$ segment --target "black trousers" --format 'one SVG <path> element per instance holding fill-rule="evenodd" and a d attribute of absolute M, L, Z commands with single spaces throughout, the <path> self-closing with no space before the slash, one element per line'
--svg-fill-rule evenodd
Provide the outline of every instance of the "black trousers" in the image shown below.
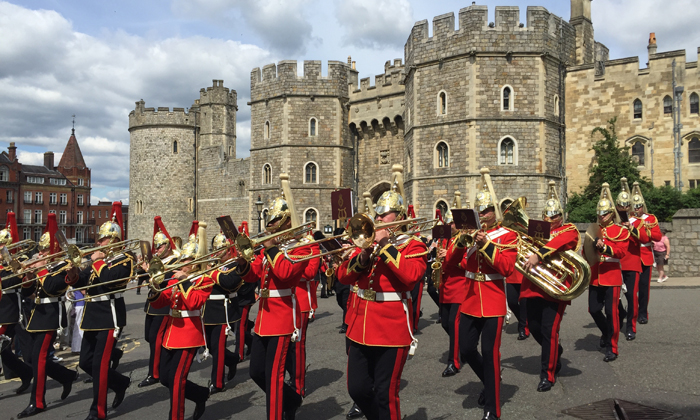
<path fill-rule="evenodd" d="M 350 294 L 350 288 L 340 288 L 336 289 L 336 299 L 338 304 L 343 312 L 342 317 L 343 315 L 343 325 L 345 325 L 345 320 L 347 312 L 347 305 Z"/>
<path fill-rule="evenodd" d="M 309 323 L 308 312 L 302 312 L 300 334 L 298 341 L 290 343 L 285 366 L 285 370 L 289 373 L 295 392 L 305 398 L 306 356 L 306 347 L 307 331 Z"/>
<path fill-rule="evenodd" d="M 439 296 L 439 291 L 434 285 L 431 277 L 427 277 L 426 279 L 427 287 L 427 291 L 429 295 L 436 305 L 436 306 L 440 307 Z"/>
<path fill-rule="evenodd" d="M 32 367 L 17 356 L 12 350 L 12 342 L 3 344 L 3 349 L 0 354 L 0 358 L 4 366 L 10 370 L 24 381 L 31 379 L 33 375 Z M 12 340 L 16 341 L 15 339 L 17 324 L 7 324 L 0 327 L 0 334 L 5 335 Z M 30 349 L 22 349 L 25 355 L 30 352 Z M 9 379 L 9 372 L 5 372 L 5 377 Z"/>
<path fill-rule="evenodd" d="M 421 313 L 421 305 L 423 290 L 423 284 L 426 279 L 422 279 L 416 284 L 411 292 L 412 303 L 413 315 L 413 331 L 414 333 L 418 331 L 418 324 L 420 319 Z"/>
<path fill-rule="evenodd" d="M 157 316 L 146 314 L 145 323 L 145 330 L 144 335 L 145 339 L 149 344 L 149 354 L 148 375 L 156 379 L 160 378 L 159 370 L 162 346 L 162 342 L 165 332 L 165 322 L 166 316 Z"/>
<path fill-rule="evenodd" d="M 251 305 L 247 305 L 241 308 L 242 316 L 240 320 L 234 322 L 233 326 L 236 336 L 236 340 L 234 352 L 238 355 L 238 362 L 243 361 L 245 357 L 245 347 L 248 346 L 249 352 L 252 345 L 252 335 L 251 331 L 254 325 L 248 318 L 250 311 Z"/>
<path fill-rule="evenodd" d="M 485 403 L 484 412 L 490 412 L 500 418 L 500 348 L 502 329 L 504 317 L 477 318 L 469 315 L 461 314 L 459 334 L 461 358 L 467 362 L 484 385 Z M 481 355 L 477 349 L 481 337 Z"/>
<path fill-rule="evenodd" d="M 625 294 L 627 302 L 627 317 L 626 332 L 628 333 L 632 332 L 636 333 L 636 326 L 638 314 L 638 303 L 639 281 L 639 273 L 632 271 L 622 271 L 623 280 L 627 290 Z M 622 300 L 620 300 L 618 311 L 624 313 L 622 305 Z"/>
<path fill-rule="evenodd" d="M 109 330 L 93 331 L 84 331 L 82 340 L 79 367 L 93 378 L 93 399 L 90 408 L 90 414 L 100 419 L 106 419 L 107 403 L 107 393 L 109 388 L 115 391 L 123 391 L 128 387 L 130 379 L 110 367 L 113 350 L 117 340 L 114 336 L 114 329 Z"/>
<path fill-rule="evenodd" d="M 300 397 L 291 386 L 284 382 L 285 366 L 291 339 L 291 335 L 275 336 L 260 336 L 253 333 L 252 349 L 249 370 L 252 379 L 266 394 L 267 418 L 271 420 L 281 420 L 284 411 L 297 407 L 301 402 Z"/>
<path fill-rule="evenodd" d="M 642 272 L 639 277 L 639 285 L 638 302 L 639 306 L 638 313 L 639 318 L 644 318 L 648 319 L 649 316 L 648 311 L 648 306 L 650 298 L 650 294 L 651 274 L 652 276 L 651 267 L 653 266 L 647 266 L 642 263 Z"/>
<path fill-rule="evenodd" d="M 347 375 L 347 383 L 349 395 L 365 415 L 368 420 L 384 419 L 401 420 L 399 392 L 402 372 L 408 355 L 409 347 L 391 347 L 367 346 L 351 341 L 348 354 Z"/>
<path fill-rule="evenodd" d="M 518 331 L 529 334 L 527 322 L 527 299 L 520 299 L 521 284 L 515 284 L 507 283 L 507 305 L 518 321 Z"/>
<path fill-rule="evenodd" d="M 45 409 L 46 405 L 45 396 L 47 375 L 61 384 L 70 383 L 75 379 L 75 372 L 53 361 L 49 354 L 56 336 L 56 330 L 45 332 L 30 333 L 31 341 L 31 348 L 26 350 L 25 357 L 26 362 L 32 366 L 34 380 L 30 400 L 30 404 L 34 404 L 37 408 Z"/>
<path fill-rule="evenodd" d="M 561 367 L 560 359 L 563 352 L 563 348 L 559 343 L 559 333 L 562 319 L 567 305 L 565 302 L 554 302 L 541 298 L 528 298 L 527 311 L 527 321 L 529 326 L 530 332 L 541 347 L 541 366 L 540 379 L 546 379 L 555 384 L 555 376 L 557 372 Z"/>
<path fill-rule="evenodd" d="M 619 308 L 618 304 L 621 290 L 621 286 L 589 286 L 589 312 L 601 332 L 606 345 L 606 350 L 618 355 L 619 323 Z M 605 311 L 605 316 L 603 313 L 603 308 Z"/>
<path fill-rule="evenodd" d="M 457 369 L 461 368 L 459 344 L 459 323 L 461 316 L 459 309 L 460 309 L 461 304 L 457 303 L 442 303 L 439 307 L 439 314 L 442 326 L 442 327 L 449 336 L 449 343 L 448 364 L 454 364 Z"/>
<path fill-rule="evenodd" d="M 205 332 L 210 354 L 211 354 L 213 359 L 211 377 L 211 384 L 218 388 L 223 388 L 225 384 L 224 375 L 226 366 L 231 369 L 235 369 L 238 362 L 238 355 L 226 348 L 226 342 L 227 338 L 226 331 L 226 324 L 221 325 L 205 325 Z"/>
<path fill-rule="evenodd" d="M 183 420 L 185 417 L 184 413 L 185 407 L 185 398 L 197 403 L 205 401 L 209 395 L 209 389 L 203 386 L 193 383 L 187 379 L 197 348 L 171 349 L 162 348 L 160 371 L 161 375 L 160 382 L 169 389 L 171 405 L 169 416 L 169 420 Z"/>

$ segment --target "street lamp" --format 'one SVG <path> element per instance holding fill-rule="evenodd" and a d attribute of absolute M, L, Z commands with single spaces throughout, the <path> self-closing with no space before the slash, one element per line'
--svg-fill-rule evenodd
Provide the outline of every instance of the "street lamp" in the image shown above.
<path fill-rule="evenodd" d="M 262 232 L 261 231 L 261 222 L 262 218 L 261 215 L 263 208 L 264 203 L 262 202 L 261 197 L 259 194 L 257 201 L 254 203 L 256 207 L 257 213 L 258 229 L 258 233 Z"/>
<path fill-rule="evenodd" d="M 333 229 L 331 225 L 325 225 L 324 228 L 324 234 L 331 234 L 333 231 Z"/>

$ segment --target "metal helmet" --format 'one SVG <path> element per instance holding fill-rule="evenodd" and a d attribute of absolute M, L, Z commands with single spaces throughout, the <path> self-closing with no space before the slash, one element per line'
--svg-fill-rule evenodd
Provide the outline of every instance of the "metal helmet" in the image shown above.
<path fill-rule="evenodd" d="M 153 239 L 153 243 L 155 248 L 159 248 L 161 246 L 165 244 L 169 244 L 171 242 L 168 238 L 162 231 L 158 231 L 154 236 Z"/>
<path fill-rule="evenodd" d="M 196 258 L 199 251 L 199 247 L 197 241 L 192 237 L 196 236 L 194 234 L 190 236 L 190 241 L 183 246 L 180 252 L 180 261 L 187 259 L 192 259 Z"/>
<path fill-rule="evenodd" d="M 41 236 L 39 241 L 37 245 L 38 250 L 41 251 L 48 249 L 51 245 L 51 237 L 49 232 L 44 232 Z"/>
<path fill-rule="evenodd" d="M 12 244 L 13 240 L 12 235 L 9 229 L 3 229 L 1 230 L 0 231 L 0 245 L 4 245 L 6 246 Z"/>
<path fill-rule="evenodd" d="M 375 208 L 375 213 L 380 216 L 390 212 L 398 212 L 397 220 L 406 215 L 406 208 L 403 197 L 399 192 L 398 182 L 395 180 L 391 190 L 384 192 L 377 201 Z"/>
<path fill-rule="evenodd" d="M 545 204 L 543 212 L 543 218 L 546 217 L 552 218 L 558 215 L 563 215 L 563 209 L 560 202 L 556 189 L 556 185 L 554 181 L 549 181 L 549 185 L 548 198 Z"/>
<path fill-rule="evenodd" d="M 608 183 L 603 183 L 602 188 L 601 195 L 597 205 L 596 211 L 598 216 L 603 216 L 613 212 L 616 210 L 611 198 L 611 195 Z"/>
<path fill-rule="evenodd" d="M 645 213 L 647 213 L 647 210 L 644 198 L 643 196 L 638 182 L 634 182 L 633 186 L 632 195 L 632 205 L 635 210 L 642 208 Z"/>
<path fill-rule="evenodd" d="M 621 185 L 621 190 L 616 199 L 616 205 L 620 207 L 626 208 L 630 206 L 632 198 L 628 184 L 627 180 L 628 179 L 624 177 L 620 179 Z"/>
<path fill-rule="evenodd" d="M 453 222 L 454 221 L 453 216 L 451 209 L 448 209 L 443 218 L 445 224 L 449 224 Z"/>
<path fill-rule="evenodd" d="M 227 245 L 228 241 L 226 237 L 223 233 L 219 233 L 213 237 L 212 246 L 214 250 L 218 250 L 222 248 Z"/>
<path fill-rule="evenodd" d="M 291 212 L 290 208 L 286 200 L 283 195 L 282 197 L 277 197 L 271 200 L 268 204 L 268 210 L 265 216 L 265 225 L 267 226 L 274 222 L 274 225 L 270 228 L 275 229 L 285 224 L 287 220 L 291 217 Z"/>
<path fill-rule="evenodd" d="M 481 212 L 485 210 L 490 207 L 496 208 L 496 206 L 491 196 L 491 194 L 486 184 L 484 184 L 482 190 L 478 191 L 475 198 L 474 208 L 478 211 Z"/>
<path fill-rule="evenodd" d="M 98 240 L 109 237 L 109 238 L 114 239 L 120 240 L 122 235 L 121 228 L 117 222 L 116 222 L 114 216 L 111 221 L 107 221 L 100 226 L 98 233 Z"/>

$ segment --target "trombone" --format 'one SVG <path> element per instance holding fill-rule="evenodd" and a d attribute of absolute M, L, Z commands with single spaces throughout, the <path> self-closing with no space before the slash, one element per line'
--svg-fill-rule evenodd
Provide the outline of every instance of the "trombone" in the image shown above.
<path fill-rule="evenodd" d="M 284 230 L 256 239 L 251 238 L 243 233 L 239 233 L 236 237 L 233 245 L 240 256 L 250 263 L 254 259 L 257 252 L 262 248 L 262 244 L 272 239 L 279 238 L 281 242 L 287 242 L 297 236 L 307 233 L 313 229 L 316 223 L 312 221 L 301 225 Z M 281 248 L 287 249 L 288 247 L 282 244 Z M 303 245 L 305 246 L 314 242 L 310 242 Z"/>

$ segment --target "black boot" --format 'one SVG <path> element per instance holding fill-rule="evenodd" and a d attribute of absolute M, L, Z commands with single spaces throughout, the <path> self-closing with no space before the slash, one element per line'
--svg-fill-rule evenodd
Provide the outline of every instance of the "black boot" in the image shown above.
<path fill-rule="evenodd" d="M 453 363 L 450 363 L 445 369 L 442 373 L 442 377 L 450 377 L 455 375 L 460 372 L 459 371 Z"/>
<path fill-rule="evenodd" d="M 363 418 L 364 414 L 363 413 L 355 403 L 354 402 L 351 408 L 346 415 L 346 419 L 354 419 Z"/>
<path fill-rule="evenodd" d="M 30 376 L 28 377 L 22 378 L 22 383 L 15 391 L 16 394 L 20 394 L 27 390 L 30 386 L 31 385 L 32 377 Z"/>
<path fill-rule="evenodd" d="M 72 389 L 72 383 L 76 381 L 79 377 L 79 373 L 76 369 L 74 378 L 70 381 L 61 385 L 63 385 L 63 390 L 61 396 L 61 400 L 65 400 L 70 393 Z"/>
<path fill-rule="evenodd" d="M 208 397 L 203 400 L 196 403 L 196 404 L 195 411 L 194 409 L 192 420 L 197 420 L 202 417 L 206 407 L 206 402 L 208 398 Z"/>
<path fill-rule="evenodd" d="M 159 382 L 159 379 L 153 377 L 149 375 L 142 381 L 138 384 L 138 387 L 146 387 L 155 384 Z"/>
<path fill-rule="evenodd" d="M 37 408 L 35 405 L 31 404 L 29 406 L 25 408 L 22 412 L 17 415 L 17 418 L 24 418 L 32 416 L 40 413 L 44 411 L 44 409 Z"/>
<path fill-rule="evenodd" d="M 539 392 L 546 392 L 552 389 L 553 383 L 549 381 L 549 380 L 545 378 L 546 379 L 542 379 L 538 385 L 537 390 Z"/>

